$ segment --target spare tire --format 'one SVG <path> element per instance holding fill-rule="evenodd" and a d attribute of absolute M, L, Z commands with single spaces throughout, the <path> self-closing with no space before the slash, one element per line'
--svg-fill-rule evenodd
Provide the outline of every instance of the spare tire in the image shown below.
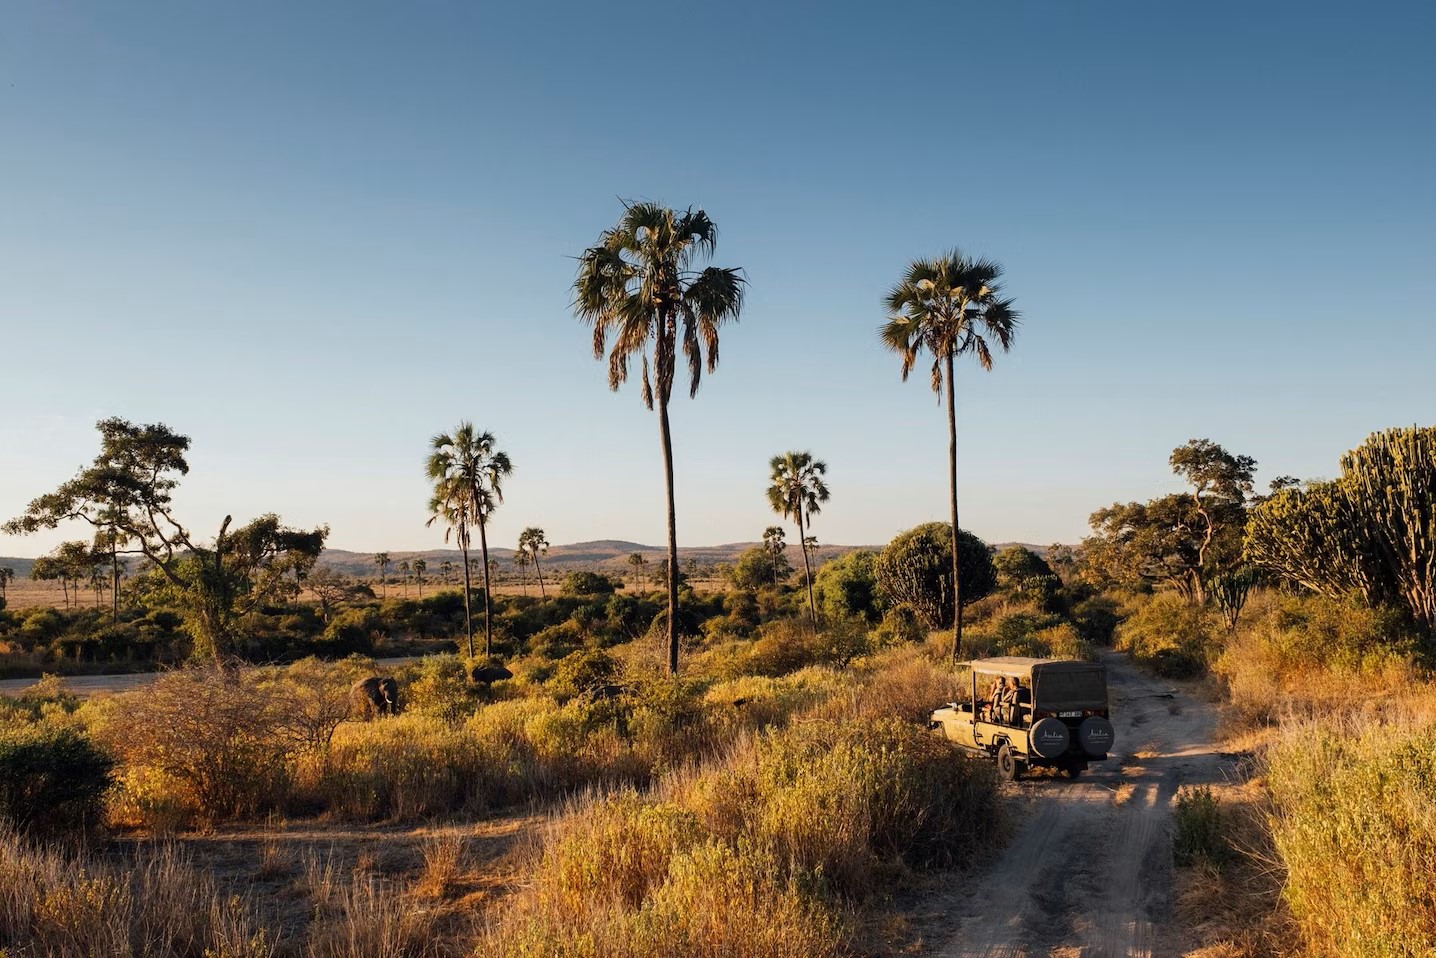
<path fill-rule="evenodd" d="M 1047 717 L 1040 720 L 1033 725 L 1029 734 L 1029 750 L 1046 759 L 1055 759 L 1066 752 L 1070 743 L 1070 734 L 1066 725 L 1056 718 Z"/>
<path fill-rule="evenodd" d="M 1091 716 L 1083 720 L 1078 730 L 1078 740 L 1083 750 L 1087 755 L 1097 757 L 1105 756 L 1110 750 L 1114 741 L 1114 729 L 1110 721 L 1101 716 Z"/>

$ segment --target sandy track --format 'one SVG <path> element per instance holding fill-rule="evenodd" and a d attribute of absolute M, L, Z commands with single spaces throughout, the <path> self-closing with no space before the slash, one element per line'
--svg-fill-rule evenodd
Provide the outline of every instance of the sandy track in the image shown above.
<path fill-rule="evenodd" d="M 1231 762 L 1211 745 L 1216 722 L 1213 708 L 1138 672 L 1123 655 L 1108 652 L 1102 658 L 1108 669 L 1117 742 L 1114 754 L 1075 781 L 1048 777 L 1020 781 L 1012 790 L 1019 830 L 993 867 L 967 879 L 945 904 L 958 929 L 948 942 L 931 952 L 937 958 L 1126 958 L 1154 958 L 1180 954 L 1179 932 L 1171 921 L 1172 875 L 1170 836 L 1172 811 L 1179 786 L 1220 781 Z"/>

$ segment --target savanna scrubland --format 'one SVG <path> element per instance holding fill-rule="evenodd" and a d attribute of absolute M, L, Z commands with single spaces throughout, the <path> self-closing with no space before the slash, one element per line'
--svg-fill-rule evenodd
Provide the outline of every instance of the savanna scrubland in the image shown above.
<path fill-rule="evenodd" d="M 963 658 L 998 654 L 1079 657 L 1109 643 L 1168 680 L 1199 683 L 1226 708 L 1232 750 L 1249 758 L 1241 782 L 1180 795 L 1171 852 L 1183 870 L 1180 908 L 1206 955 L 1418 956 L 1436 952 L 1436 775 L 1430 678 L 1436 617 L 1436 429 L 1377 433 L 1344 457 L 1339 479 L 1254 488 L 1255 460 L 1200 439 L 1176 448 L 1170 462 L 1185 491 L 1097 510 L 1081 546 L 991 551 L 958 521 L 954 360 L 966 354 L 985 369 L 1012 344 L 1020 319 L 995 263 L 956 252 L 913 262 L 888 296 L 882 344 L 900 357 L 903 378 L 931 357 L 930 385 L 946 400 L 951 520 L 908 529 L 879 552 L 853 552 L 800 577 L 774 538 L 736 561 L 723 592 L 687 589 L 678 560 L 668 402 L 684 365 L 691 395 L 717 366 L 719 329 L 741 313 L 746 283 L 741 269 L 709 266 L 717 231 L 706 213 L 635 202 L 580 258 L 573 301 L 615 390 L 641 369 L 641 400 L 659 419 L 666 484 L 668 555 L 661 593 L 620 592 L 602 574 L 574 573 L 553 597 L 496 596 L 486 534 L 514 467 L 493 436 L 466 422 L 431 440 L 431 519 L 462 552 L 463 589 L 387 600 L 314 572 L 329 530 L 288 528 L 275 514 L 199 536 L 173 508 L 190 440 L 162 425 L 103 420 L 99 456 L 4 527 L 20 535 L 82 521 L 95 536 L 54 554 L 50 571 L 109 597 L 110 609 L 0 611 L 0 661 L 26 672 L 61 658 L 185 662 L 142 690 L 80 701 L 51 679 L 0 705 L 0 948 L 6 956 L 847 955 L 922 950 L 924 929 L 904 917 L 904 895 L 941 870 L 978 868 L 1002 841 L 1003 803 L 991 772 L 924 728 L 929 709 L 960 694 Z M 829 499 L 823 463 L 795 450 L 773 459 L 768 504 L 795 525 L 806 571 L 812 519 Z M 349 719 L 352 680 L 376 673 L 370 656 L 420 640 L 454 649 L 400 668 L 402 714 L 366 722 Z M 142 558 L 121 595 L 121 554 Z M 475 671 L 503 663 L 507 677 L 476 682 Z"/>
<path fill-rule="evenodd" d="M 917 946 L 923 931 L 903 919 L 904 894 L 950 869 L 979 869 L 1004 825 L 1000 793 L 986 765 L 964 759 L 922 725 L 929 708 L 958 694 L 963 674 L 950 658 L 949 527 L 935 522 L 901 534 L 881 552 L 852 551 L 813 574 L 813 604 L 781 549 L 757 547 L 731 567 L 724 592 L 680 591 L 684 670 L 666 672 L 664 595 L 624 593 L 598 574 L 571 575 L 548 597 L 495 597 L 496 658 L 438 654 L 399 668 L 404 713 L 376 721 L 350 720 L 349 684 L 375 668 L 363 654 L 269 666 L 204 661 L 164 673 L 146 690 L 79 701 L 52 678 L 3 704 L 3 938 L 12 954 L 875 954 Z M 1252 465 L 1212 444 L 1188 444 L 1202 453 L 1201 471 L 1234 474 L 1236 498 L 1197 493 L 1094 513 L 1094 535 L 1077 548 L 991 550 L 964 531 L 959 555 L 968 596 L 962 653 L 1083 656 L 1110 644 L 1158 675 L 1194 686 L 1223 705 L 1230 751 L 1247 755 L 1241 780 L 1180 795 L 1172 846 L 1180 874 L 1179 912 L 1209 955 L 1419 955 L 1435 942 L 1428 867 L 1436 850 L 1436 772 L 1428 742 L 1436 719 L 1423 591 L 1374 536 L 1424 532 L 1397 522 L 1423 493 L 1388 475 L 1375 502 L 1363 503 L 1355 469 L 1391 469 L 1352 455 L 1338 486 L 1285 484 L 1264 497 L 1240 489 Z M 1359 524 L 1350 540 L 1288 541 L 1308 524 L 1331 522 L 1334 496 Z M 364 598 L 329 615 L 375 614 L 371 638 L 383 639 L 382 602 Z M 513 677 L 482 685 L 470 673 L 501 656 Z M 1416 446 L 1430 442 L 1429 431 L 1401 431 L 1367 444 Z M 252 849 L 217 868 L 214 850 L 228 834 Z M 1195 518 L 1175 537 L 1166 510 L 1184 508 Z M 366 852 L 352 844 L 355 832 L 387 836 Z M 459 596 L 444 591 L 424 601 L 457 609 Z"/>

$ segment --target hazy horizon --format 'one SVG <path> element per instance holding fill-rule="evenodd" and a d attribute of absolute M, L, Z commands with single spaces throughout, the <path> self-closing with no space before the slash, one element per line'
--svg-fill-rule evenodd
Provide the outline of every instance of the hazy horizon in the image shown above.
<path fill-rule="evenodd" d="M 752 287 L 741 321 L 723 330 L 721 364 L 693 401 L 675 397 L 673 419 L 680 545 L 747 541 L 776 521 L 763 498 L 770 455 L 803 448 L 828 461 L 833 497 L 812 528 L 821 542 L 872 544 L 947 513 L 946 425 L 921 364 L 908 384 L 876 340 L 882 297 L 909 260 L 957 246 L 1001 261 L 1025 325 L 990 374 L 966 362 L 957 371 L 962 524 L 989 541 L 1077 542 L 1093 509 L 1181 488 L 1165 464 L 1174 446 L 1204 436 L 1260 461 L 1258 479 L 1334 476 L 1340 455 L 1374 430 L 1428 420 L 1436 405 L 1432 154 L 1432 8 L 1411 3 L 1362 13 L 1337 5 L 911 7 L 902 12 L 830 7 L 821 18 L 754 3 L 673 12 L 668 5 L 425 8 L 354 4 L 134 7 L 21 0 L 0 37 L 0 203 L 7 227 L 0 231 L 0 521 L 14 516 L 95 456 L 100 417 L 165 422 L 194 440 L 177 513 L 196 535 L 273 510 L 294 526 L 330 525 L 332 547 L 360 551 L 442 548 L 442 533 L 425 527 L 427 440 L 466 418 L 495 433 L 516 464 L 489 541 L 511 547 L 521 527 L 540 524 L 553 542 L 665 540 L 658 427 L 632 385 L 613 395 L 569 304 L 575 257 L 618 217 L 621 196 L 705 207 L 720 228 L 715 264 L 743 267 Z M 654 116 L 634 107 L 619 55 L 638 48 L 685 51 L 656 93 Z M 37 556 L 79 530 L 0 540 L 0 554 Z"/>

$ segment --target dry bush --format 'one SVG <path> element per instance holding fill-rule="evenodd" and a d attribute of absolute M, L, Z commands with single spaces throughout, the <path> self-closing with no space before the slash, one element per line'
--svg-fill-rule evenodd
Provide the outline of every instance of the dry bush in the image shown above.
<path fill-rule="evenodd" d="M 380 879 L 355 877 L 347 882 L 329 884 L 322 904 L 316 902 L 316 914 L 306 932 L 303 950 L 304 958 L 429 958 L 443 953 L 435 935 L 435 915 L 430 909 L 419 906 L 389 887 Z"/>
<path fill-rule="evenodd" d="M 170 845 L 138 852 L 135 861 L 117 865 L 24 842 L 12 833 L 0 832 L 0 940 L 11 958 L 91 958 L 95 956 L 134 956 L 138 958 L 203 958 L 265 958 L 276 953 L 275 939 L 258 924 L 252 903 L 244 897 L 220 894 L 211 875 L 197 870 Z"/>
<path fill-rule="evenodd" d="M 194 667 L 161 674 L 147 689 L 116 695 L 106 721 L 97 728 L 97 737 L 132 768 L 154 769 L 188 790 L 192 806 L 203 819 L 213 821 L 282 807 L 288 793 L 289 763 L 294 743 L 283 733 L 285 716 L 272 691 L 253 670 Z"/>
<path fill-rule="evenodd" d="M 1436 735 L 1436 715 L 1422 717 L 1340 718 L 1289 725 L 1267 753 L 1265 763 L 1272 803 L 1271 827 L 1273 842 L 1288 872 L 1284 896 L 1307 947 L 1313 954 L 1359 958 L 1436 955 L 1436 887 L 1431 879 L 1436 863 L 1436 754 L 1430 743 Z"/>
<path fill-rule="evenodd" d="M 1241 625 L 1228 639 L 1213 669 L 1223 681 L 1237 717 L 1250 725 L 1279 720 L 1319 716 L 1330 712 L 1366 708 L 1369 703 L 1402 694 L 1424 676 L 1413 663 L 1415 641 L 1401 617 L 1389 610 L 1374 609 L 1354 600 L 1338 600 L 1317 596 L 1286 597 L 1266 594 L 1254 598 Z"/>

